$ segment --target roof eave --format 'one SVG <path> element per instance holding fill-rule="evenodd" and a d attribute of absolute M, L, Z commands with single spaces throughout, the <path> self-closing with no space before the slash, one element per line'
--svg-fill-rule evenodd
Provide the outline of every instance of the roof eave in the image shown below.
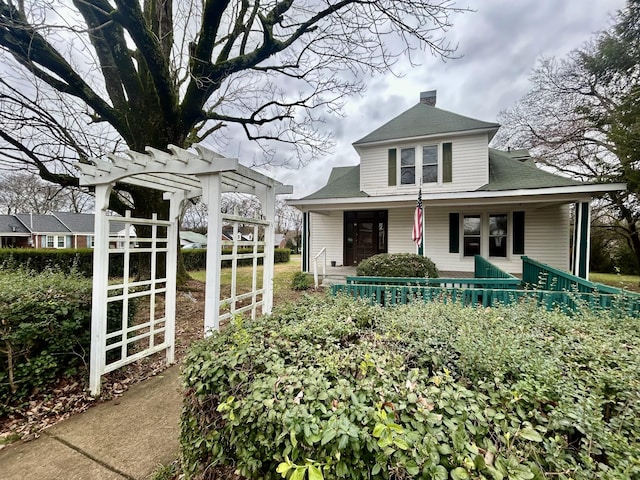
<path fill-rule="evenodd" d="M 489 127 L 474 129 L 455 131 L 436 133 L 432 134 L 406 137 L 400 137 L 388 139 L 372 141 L 364 141 L 359 140 L 351 144 L 356 150 L 360 147 L 367 146 L 375 146 L 395 143 L 404 142 L 423 140 L 441 137 L 458 137 L 468 135 L 483 133 L 491 133 L 495 134 L 499 128 L 499 124 L 494 127 Z"/>
<path fill-rule="evenodd" d="M 507 199 L 517 197 L 547 197 L 557 195 L 569 195 L 588 196 L 615 191 L 620 191 L 628 189 L 626 183 L 613 183 L 609 184 L 588 184 L 554 187 L 550 187 L 496 191 L 481 191 L 449 192 L 433 193 L 423 190 L 422 199 L 424 203 L 431 202 L 462 200 L 470 200 Z M 415 202 L 415 194 L 404 194 L 402 195 L 395 195 L 360 197 L 315 199 L 308 200 L 302 199 L 288 199 L 287 203 L 293 206 L 309 207 L 335 204 L 339 203 L 343 205 L 359 205 L 370 203 Z"/>

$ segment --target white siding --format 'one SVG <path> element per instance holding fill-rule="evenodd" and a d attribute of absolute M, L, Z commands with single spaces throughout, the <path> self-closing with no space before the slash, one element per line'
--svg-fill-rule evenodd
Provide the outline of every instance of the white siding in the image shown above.
<path fill-rule="evenodd" d="M 459 213 L 461 219 L 466 214 L 481 214 L 483 219 L 482 246 L 482 255 L 497 266 L 511 273 L 518 274 L 522 272 L 522 262 L 519 254 L 512 254 L 513 225 L 511 215 L 512 211 L 525 211 L 525 255 L 533 259 L 563 270 L 569 270 L 569 242 L 570 238 L 569 205 L 555 205 L 550 207 L 538 208 L 515 205 L 503 205 L 488 208 L 471 206 L 460 209 L 448 207 L 425 207 L 425 255 L 435 262 L 440 270 L 451 271 L 474 272 L 474 257 L 464 257 L 461 247 L 459 253 L 449 253 L 449 213 Z M 311 271 L 314 257 L 323 247 L 327 247 L 327 264 L 334 260 L 338 266 L 343 264 L 343 211 L 331 211 L 326 214 L 310 213 L 311 240 L 310 251 Z M 416 252 L 416 248 L 411 238 L 414 208 L 388 208 L 388 253 Z M 508 214 L 508 256 L 504 258 L 488 257 L 488 214 L 504 214 Z"/>
<path fill-rule="evenodd" d="M 412 231 L 414 212 L 414 208 L 399 208 L 388 210 L 388 253 L 416 253 L 417 251 L 415 244 L 412 240 Z"/>
<path fill-rule="evenodd" d="M 331 265 L 331 261 L 335 261 L 337 265 L 342 265 L 343 261 L 343 211 L 331 211 L 326 214 L 310 213 L 310 255 L 309 259 L 310 263 L 309 270 L 313 271 L 314 256 L 319 253 L 321 249 L 326 247 L 327 251 L 326 254 L 327 266 Z"/>
<path fill-rule="evenodd" d="M 439 145 L 440 149 L 443 142 L 452 142 L 453 172 L 451 183 L 425 184 L 423 188 L 433 192 L 470 191 L 488 183 L 488 138 L 486 134 L 451 138 L 441 138 L 416 142 L 408 142 L 371 147 L 360 147 L 360 186 L 362 190 L 373 196 L 401 194 L 405 193 L 412 194 L 417 191 L 417 187 L 408 185 L 388 186 L 388 148 L 399 148 L 416 147 L 417 165 L 417 171 L 420 172 L 421 150 L 422 145 Z"/>

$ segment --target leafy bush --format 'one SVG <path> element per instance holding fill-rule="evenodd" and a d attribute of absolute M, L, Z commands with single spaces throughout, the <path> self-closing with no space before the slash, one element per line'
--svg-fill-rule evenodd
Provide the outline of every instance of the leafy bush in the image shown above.
<path fill-rule="evenodd" d="M 597 317 L 586 312 L 572 317 L 541 310 L 527 303 L 506 308 L 476 309 L 437 303 L 383 309 L 344 298 L 307 300 L 277 309 L 272 316 L 251 321 L 237 320 L 225 329 L 192 347 L 183 370 L 186 389 L 181 438 L 183 468 L 188 478 L 213 478 L 216 465 L 232 465 L 244 477 L 272 479 L 286 477 L 292 480 L 331 478 L 527 479 L 560 478 L 591 479 L 627 479 L 640 477 L 640 323 L 630 318 Z"/>
<path fill-rule="evenodd" d="M 400 253 L 394 254 L 379 254 L 368 258 L 361 262 L 357 267 L 357 275 L 362 276 L 401 277 L 425 277 L 434 278 L 439 277 L 438 269 L 430 259 L 416 254 Z"/>
<path fill-rule="evenodd" d="M 67 275 L 60 272 L 47 271 L 37 274 L 24 270 L 8 271 L 0 270 L 0 415 L 11 405 L 21 401 L 36 389 L 42 389 L 59 375 L 72 374 L 87 361 L 90 341 L 91 299 L 91 281 L 77 274 Z"/>
<path fill-rule="evenodd" d="M 312 284 L 312 279 L 310 275 L 303 272 L 296 272 L 293 276 L 291 285 L 292 289 L 300 291 L 301 290 L 306 290 L 310 288 Z"/>
<path fill-rule="evenodd" d="M 206 249 L 194 249 L 190 250 L 183 250 L 182 253 L 186 270 L 201 270 L 206 269 Z M 274 250 L 274 263 L 287 263 L 290 259 L 290 251 L 287 249 L 280 249 L 278 248 Z M 238 266 L 248 266 L 253 264 L 253 259 L 250 258 L 238 259 Z M 237 253 L 242 254 L 252 253 L 254 249 L 248 248 L 239 248 Z M 231 260 L 222 260 L 222 268 L 231 268 Z M 231 249 L 223 249 L 223 254 L 231 254 Z M 262 258 L 258 258 L 258 264 L 262 265 Z"/>

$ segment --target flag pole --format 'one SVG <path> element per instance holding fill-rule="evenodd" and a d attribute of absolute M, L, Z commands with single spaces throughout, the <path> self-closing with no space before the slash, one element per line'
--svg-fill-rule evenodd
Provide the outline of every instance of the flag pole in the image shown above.
<path fill-rule="evenodd" d="M 422 174 L 420 178 L 419 195 L 419 207 L 421 211 L 422 222 L 421 226 L 420 241 L 418 248 L 418 255 L 424 257 L 424 227 L 425 223 L 424 218 L 424 208 L 422 200 L 422 185 L 423 181 Z"/>

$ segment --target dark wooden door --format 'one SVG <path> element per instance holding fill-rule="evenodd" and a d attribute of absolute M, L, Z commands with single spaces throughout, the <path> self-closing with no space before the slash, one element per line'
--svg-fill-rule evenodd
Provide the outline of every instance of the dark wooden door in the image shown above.
<path fill-rule="evenodd" d="M 387 210 L 379 210 L 377 211 L 347 211 L 344 215 L 344 230 L 345 234 L 344 243 L 344 265 L 352 266 L 373 255 L 387 252 Z"/>

